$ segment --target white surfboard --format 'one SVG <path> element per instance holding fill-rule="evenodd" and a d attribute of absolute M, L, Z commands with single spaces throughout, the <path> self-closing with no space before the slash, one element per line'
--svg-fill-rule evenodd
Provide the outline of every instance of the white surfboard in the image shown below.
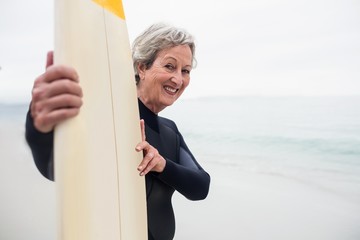
<path fill-rule="evenodd" d="M 55 181 L 57 186 L 59 227 L 58 240 L 147 240 L 146 198 L 144 177 L 140 177 L 137 168 L 142 158 L 142 153 L 138 153 L 134 150 L 137 143 L 141 141 L 141 135 L 134 74 L 128 34 L 121 0 L 55 0 L 55 44 L 54 55 L 55 64 L 65 64 L 74 67 L 78 72 L 81 86 L 84 94 L 82 107 L 79 115 L 57 126 L 55 130 L 54 156 L 55 164 Z"/>

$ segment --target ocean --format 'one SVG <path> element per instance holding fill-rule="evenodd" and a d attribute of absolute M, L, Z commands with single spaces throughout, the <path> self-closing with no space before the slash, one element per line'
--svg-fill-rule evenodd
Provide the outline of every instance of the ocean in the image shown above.
<path fill-rule="evenodd" d="M 165 110 L 164 115 L 176 121 L 190 148 L 206 161 L 210 161 L 216 164 L 232 166 L 240 170 L 282 176 L 318 186 L 340 194 L 344 194 L 353 199 L 360 202 L 360 96 L 352 96 L 350 97 L 218 97 L 184 100 Z"/>
<path fill-rule="evenodd" d="M 254 240 L 273 239 L 356 240 L 360 238 L 360 96 L 316 97 L 270 97 L 241 96 L 237 97 L 205 97 L 194 99 L 180 99 L 172 106 L 159 114 L 175 121 L 187 144 L 199 162 L 212 176 L 212 184 L 208 199 L 200 203 L 193 203 L 178 196 L 174 196 L 174 201 L 177 223 L 176 239 L 241 239 Z M 35 168 L 23 137 L 25 115 L 29 104 L 0 104 L 0 162 L 1 196 L 0 239 L 43 239 L 56 239 L 53 184 L 41 177 Z M 28 194 L 27 206 L 23 202 L 24 192 L 16 192 L 26 188 Z M 16 230 L 16 225 L 28 230 L 25 235 Z M 15 170 L 19 172 L 17 181 L 11 180 Z M 32 217 L 43 220 L 39 222 L 31 221 Z M 23 218 L 25 210 L 29 218 Z"/>

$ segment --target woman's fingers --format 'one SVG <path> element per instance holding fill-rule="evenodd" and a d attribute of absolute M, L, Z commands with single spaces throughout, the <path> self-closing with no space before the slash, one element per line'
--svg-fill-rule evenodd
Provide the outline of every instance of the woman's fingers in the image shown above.
<path fill-rule="evenodd" d="M 157 165 L 161 160 L 159 157 L 153 157 L 144 168 L 143 170 L 140 170 L 140 176 L 144 176 L 145 175 L 149 172 L 151 171 L 155 171 L 155 169 Z"/>
<path fill-rule="evenodd" d="M 136 151 L 140 152 L 141 151 L 145 152 L 144 153 L 144 157 L 138 167 L 138 171 L 140 171 L 140 175 L 143 176 L 147 174 L 147 173 L 151 171 L 162 172 L 164 168 L 166 163 L 164 158 L 161 156 L 157 150 L 147 142 L 143 141 L 136 146 Z"/>
<path fill-rule="evenodd" d="M 138 143 L 135 149 L 137 152 L 144 151 L 145 151 L 149 148 L 150 144 L 148 142 L 144 141 L 143 141 L 139 143 Z"/>
<path fill-rule="evenodd" d="M 145 123 L 143 119 L 141 119 L 140 122 L 141 131 L 142 141 L 145 141 L 146 140 L 145 127 Z"/>
<path fill-rule="evenodd" d="M 47 68 L 45 73 L 39 77 L 42 77 L 44 82 L 50 82 L 62 79 L 68 79 L 77 82 L 79 82 L 79 78 L 77 73 L 75 69 L 69 66 L 63 65 L 52 65 Z"/>
<path fill-rule="evenodd" d="M 32 110 L 35 115 L 42 114 L 47 114 L 54 110 L 62 109 L 62 108 L 66 109 L 75 108 L 80 108 L 82 105 L 82 98 L 75 95 L 67 94 L 60 94 L 62 95 L 57 95 L 53 97 L 44 99 L 44 100 L 34 102 L 32 106 Z"/>
<path fill-rule="evenodd" d="M 147 174 L 148 172 L 153 171 L 158 172 L 162 172 L 163 168 L 159 167 L 163 165 L 163 163 L 161 162 L 166 161 L 159 155 L 155 155 L 151 153 L 148 153 L 144 158 L 138 169 L 140 172 L 140 176 L 143 176 Z"/>
<path fill-rule="evenodd" d="M 79 78 L 75 69 L 71 67 L 62 65 L 53 65 L 53 53 L 49 52 L 47 56 L 46 71 L 35 80 L 32 92 L 32 98 L 30 110 L 33 118 L 36 129 L 45 133 L 51 131 L 55 125 L 69 118 L 77 115 L 82 104 L 82 97 L 83 95 L 81 87 L 79 84 Z"/>
<path fill-rule="evenodd" d="M 46 68 L 51 67 L 49 66 L 53 65 L 53 51 L 49 51 L 47 54 Z"/>
<path fill-rule="evenodd" d="M 67 94 L 68 95 L 59 95 L 55 97 L 38 102 L 32 104 L 31 109 L 31 113 L 34 120 L 34 124 L 37 129 L 42 132 L 48 132 L 52 130 L 56 124 L 60 123 L 60 122 L 72 117 L 76 116 L 79 112 L 82 104 L 82 99 L 76 96 Z"/>
<path fill-rule="evenodd" d="M 42 132 L 46 133 L 52 131 L 56 124 L 57 124 L 67 119 L 75 116 L 79 113 L 80 109 L 78 108 L 69 108 L 67 109 L 61 109 L 55 110 L 46 114 L 41 114 L 34 118 L 34 124 L 36 128 L 37 129 Z"/>
<path fill-rule="evenodd" d="M 46 84 L 39 85 L 33 89 L 32 94 L 33 101 L 41 101 L 42 99 L 46 99 L 63 94 L 69 94 L 81 97 L 83 96 L 82 90 L 80 86 L 77 82 L 72 81 L 68 79 L 62 79 Z"/>
<path fill-rule="evenodd" d="M 142 176 L 144 175 L 151 170 L 153 165 L 154 165 L 154 161 L 153 160 L 155 155 L 151 153 L 147 153 L 149 154 L 146 154 L 138 168 L 138 171 L 140 171 L 140 175 Z"/>

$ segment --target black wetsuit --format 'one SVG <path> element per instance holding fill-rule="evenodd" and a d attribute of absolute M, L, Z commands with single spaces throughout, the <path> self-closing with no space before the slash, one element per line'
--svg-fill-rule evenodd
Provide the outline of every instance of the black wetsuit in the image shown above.
<path fill-rule="evenodd" d="M 175 232 L 175 220 L 171 202 L 171 198 L 175 190 L 179 192 L 187 198 L 191 200 L 200 200 L 206 198 L 209 189 L 210 177 L 197 162 L 186 145 L 182 136 L 173 121 L 158 116 L 152 112 L 139 100 L 139 105 L 140 117 L 145 120 L 146 139 L 152 146 L 156 148 L 166 161 L 165 170 L 161 173 L 150 172 L 146 176 L 147 205 L 149 240 L 172 240 Z M 53 159 L 53 132 L 45 134 L 38 132 L 34 127 L 33 120 L 28 112 L 26 124 L 26 138 L 31 150 L 37 167 L 42 174 L 50 180 L 54 180 Z"/>

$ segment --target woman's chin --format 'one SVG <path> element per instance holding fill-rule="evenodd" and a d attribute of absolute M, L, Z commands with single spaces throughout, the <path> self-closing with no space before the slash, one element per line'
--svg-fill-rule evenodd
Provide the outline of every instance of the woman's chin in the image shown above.
<path fill-rule="evenodd" d="M 178 95 L 176 94 L 164 94 L 163 97 L 162 101 L 164 104 L 165 105 L 169 106 L 173 104 L 178 98 Z"/>

